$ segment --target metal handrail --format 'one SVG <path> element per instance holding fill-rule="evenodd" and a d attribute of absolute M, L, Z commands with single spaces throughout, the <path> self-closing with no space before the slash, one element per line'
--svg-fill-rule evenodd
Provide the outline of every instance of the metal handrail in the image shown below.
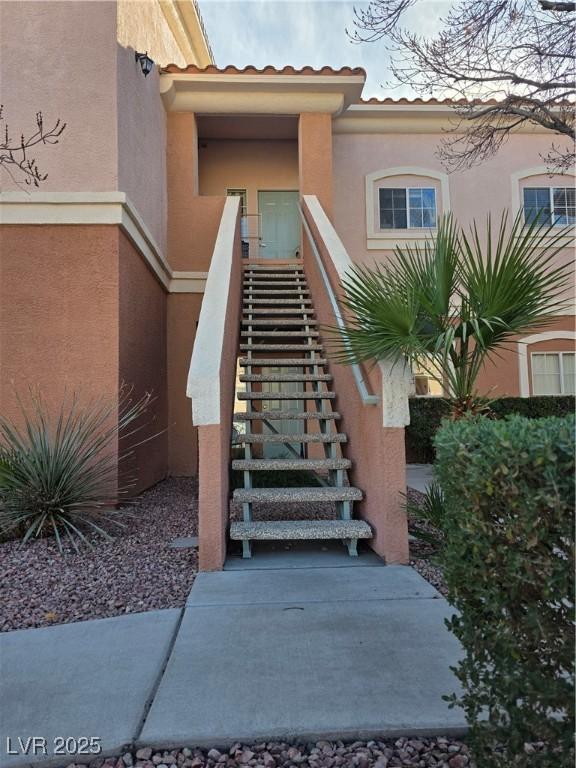
<path fill-rule="evenodd" d="M 311 231 L 301 206 L 298 206 L 304 229 L 313 252 L 322 278 L 323 283 L 331 305 L 336 321 L 337 326 L 342 329 L 346 329 L 346 324 L 337 301 L 324 266 L 318 249 Z M 364 380 L 360 366 L 356 363 L 352 363 L 351 367 L 357 388 L 363 405 L 378 405 L 379 399 L 378 395 L 371 394 Z"/>

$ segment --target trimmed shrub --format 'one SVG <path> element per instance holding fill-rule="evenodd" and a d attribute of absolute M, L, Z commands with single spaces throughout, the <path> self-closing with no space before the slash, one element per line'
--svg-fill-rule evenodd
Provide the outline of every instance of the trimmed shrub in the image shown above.
<path fill-rule="evenodd" d="M 446 623 L 463 645 L 464 657 L 455 670 L 463 688 L 462 697 L 447 697 L 464 708 L 470 728 L 471 745 L 479 768 L 566 768 L 573 765 L 574 677 L 574 558 L 573 525 L 574 497 L 574 417 L 533 420 L 515 416 L 500 421 L 483 418 L 446 422 L 436 435 L 436 471 L 446 498 L 445 536 L 442 561 L 451 604 L 459 612 Z"/>
<path fill-rule="evenodd" d="M 406 429 L 406 454 L 408 463 L 431 463 L 435 460 L 434 437 L 441 424 L 443 418 L 450 415 L 450 407 L 448 402 L 441 398 L 411 398 L 409 403 L 410 409 L 410 424 Z M 576 407 L 576 398 L 572 396 L 537 396 L 526 398 L 515 397 L 499 398 L 490 402 L 490 408 L 495 418 L 501 418 L 514 414 L 522 415 L 528 418 L 541 418 L 574 414 Z"/>

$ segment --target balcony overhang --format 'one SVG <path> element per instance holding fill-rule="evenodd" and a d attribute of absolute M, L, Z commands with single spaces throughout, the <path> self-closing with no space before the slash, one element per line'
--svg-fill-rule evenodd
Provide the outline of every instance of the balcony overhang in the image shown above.
<path fill-rule="evenodd" d="M 160 78 L 160 92 L 167 111 L 188 112 L 211 115 L 228 114 L 271 114 L 276 115 L 299 114 L 305 112 L 326 113 L 337 116 L 359 99 L 365 82 L 365 72 L 360 69 L 333 70 L 326 68 L 317 71 L 309 68 L 298 71 L 292 69 L 280 70 L 264 69 L 237 70 L 232 68 L 220 71 L 210 67 L 202 71 L 190 66 L 184 70 L 171 66 L 162 70 Z"/>

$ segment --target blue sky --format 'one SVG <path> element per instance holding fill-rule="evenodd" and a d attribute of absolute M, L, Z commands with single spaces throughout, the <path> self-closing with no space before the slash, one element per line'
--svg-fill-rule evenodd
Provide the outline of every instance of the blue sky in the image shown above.
<path fill-rule="evenodd" d="M 200 7 L 218 66 L 222 67 L 231 64 L 242 66 L 250 64 L 260 67 L 270 64 L 279 67 L 290 64 L 296 67 L 329 65 L 333 67 L 360 66 L 366 69 L 368 77 L 363 97 L 416 96 L 407 87 L 390 90 L 383 87 L 389 79 L 388 57 L 385 42 L 352 44 L 344 31 L 353 25 L 353 7 L 368 4 L 346 0 L 199 0 Z M 445 14 L 451 4 L 451 0 L 423 0 L 410 14 L 408 21 L 412 30 L 428 35 L 437 28 L 440 16 Z"/>

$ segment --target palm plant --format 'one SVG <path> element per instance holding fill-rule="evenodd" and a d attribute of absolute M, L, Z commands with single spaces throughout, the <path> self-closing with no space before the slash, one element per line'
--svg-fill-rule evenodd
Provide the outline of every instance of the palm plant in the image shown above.
<path fill-rule="evenodd" d="M 105 527 L 122 525 L 117 507 L 119 500 L 128 493 L 133 483 L 129 478 L 118 486 L 118 465 L 133 452 L 134 445 L 118 453 L 118 441 L 129 437 L 142 428 L 133 425 L 146 411 L 151 400 L 149 394 L 134 402 L 129 388 L 121 388 L 119 401 L 101 399 L 81 407 L 76 396 L 64 399 L 54 419 L 49 418 L 45 404 L 39 395 L 32 395 L 32 406 L 29 410 L 20 402 L 22 429 L 0 415 L 0 534 L 21 536 L 24 543 L 34 538 L 53 534 L 61 551 L 64 540 L 68 539 L 76 551 L 80 542 L 90 543 L 90 537 L 97 534 L 111 538 Z"/>
<path fill-rule="evenodd" d="M 374 267 L 357 266 L 343 279 L 343 303 L 350 315 L 346 329 L 331 329 L 336 360 L 347 363 L 390 359 L 399 364 L 411 363 L 417 365 L 443 386 L 452 404 L 453 416 L 485 410 L 488 402 L 476 392 L 476 382 L 482 366 L 516 335 L 549 323 L 563 305 L 562 297 L 567 287 L 568 267 L 555 265 L 554 258 L 567 243 L 567 230 L 545 226 L 535 221 L 526 225 L 520 213 L 508 227 L 508 215 L 503 214 L 495 238 L 489 217 L 484 240 L 473 223 L 469 237 L 458 227 L 450 214 L 439 220 L 436 236 L 421 247 L 396 247 L 394 258 L 387 264 Z"/>

